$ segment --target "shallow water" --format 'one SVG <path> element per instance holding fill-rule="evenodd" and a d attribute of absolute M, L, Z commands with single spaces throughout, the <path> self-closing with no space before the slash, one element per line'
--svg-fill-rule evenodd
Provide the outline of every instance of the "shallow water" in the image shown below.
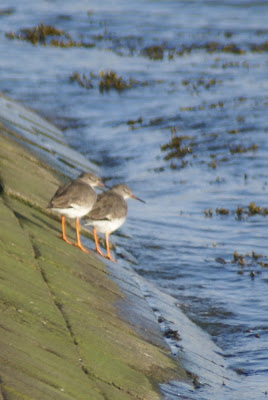
<path fill-rule="evenodd" d="M 67 142 L 96 164 L 109 184 L 126 181 L 136 195 L 146 200 L 146 205 L 130 201 L 128 221 L 113 238 L 118 245 L 117 259 L 123 263 L 120 247 L 133 255 L 137 262 L 134 268 L 142 275 L 179 300 L 183 311 L 209 334 L 221 349 L 231 368 L 241 374 L 236 388 L 230 393 L 217 393 L 217 399 L 266 399 L 268 370 L 267 257 L 267 215 L 263 212 L 250 215 L 247 208 L 251 202 L 264 208 L 268 207 L 267 199 L 268 65 L 264 42 L 268 40 L 267 18 L 268 2 L 232 1 L 149 1 L 139 0 L 132 5 L 122 1 L 110 2 L 64 1 L 19 2 L 10 0 L 0 5 L 0 80 L 2 92 L 45 115 L 63 129 Z M 41 22 L 60 28 L 71 34 L 74 39 L 96 44 L 91 48 L 81 47 L 65 48 L 37 45 L 5 37 L 5 33 L 35 26 Z M 99 92 L 99 73 L 112 69 L 127 82 L 131 77 L 139 82 L 130 89 Z M 165 388 L 166 398 L 216 398 L 206 387 L 195 394 L 174 384 Z M 164 160 L 170 150 L 161 150 L 161 146 L 170 143 L 172 136 L 183 136 L 180 149 L 186 149 L 186 156 Z M 74 72 L 91 75 L 92 89 L 85 89 L 69 79 Z M 157 60 L 151 59 L 144 54 L 144 48 L 159 45 L 163 57 Z M 229 215 L 217 214 L 216 209 L 228 209 Z M 239 262 L 234 262 L 234 252 L 244 256 Z M 219 51 L 208 51 L 215 42 Z M 241 218 L 237 212 L 237 206 L 242 207 Z M 256 53 L 254 45 L 261 45 Z"/>

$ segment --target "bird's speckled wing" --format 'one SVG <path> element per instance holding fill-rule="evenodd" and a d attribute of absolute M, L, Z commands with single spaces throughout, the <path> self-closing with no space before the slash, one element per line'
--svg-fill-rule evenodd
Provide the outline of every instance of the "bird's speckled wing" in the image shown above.
<path fill-rule="evenodd" d="M 125 217 L 127 213 L 127 204 L 123 198 L 115 193 L 111 192 L 112 191 L 107 191 L 97 196 L 97 200 L 89 214 L 87 215 L 88 219 L 97 220 L 108 220 L 112 219 Z"/>
<path fill-rule="evenodd" d="M 78 205 L 82 204 L 86 201 L 92 201 L 92 205 L 95 201 L 97 196 L 94 190 L 88 185 L 80 181 L 74 181 L 64 185 L 59 188 L 51 200 L 49 204 L 49 208 L 65 208 L 72 207 L 72 203 Z"/>

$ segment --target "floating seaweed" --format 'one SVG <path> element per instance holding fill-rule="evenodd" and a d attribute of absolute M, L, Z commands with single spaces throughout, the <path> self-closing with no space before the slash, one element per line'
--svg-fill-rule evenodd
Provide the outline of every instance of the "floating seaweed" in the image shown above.
<path fill-rule="evenodd" d="M 214 158 L 209 164 L 208 162 L 208 166 L 212 168 L 212 169 L 216 169 L 217 167 L 217 162 Z"/>
<path fill-rule="evenodd" d="M 265 208 L 258 206 L 253 202 L 251 202 L 248 207 L 248 211 L 244 211 L 247 212 L 250 216 L 258 214 L 264 215 L 267 215 L 268 213 L 268 208 Z"/>
<path fill-rule="evenodd" d="M 264 52 L 268 52 L 268 40 L 264 42 L 259 44 L 252 44 L 251 47 L 251 51 L 253 52 L 257 52 L 261 53 Z"/>
<path fill-rule="evenodd" d="M 150 119 L 149 124 L 151 126 L 155 126 L 159 125 L 163 123 L 163 117 L 157 117 L 153 119 Z"/>
<path fill-rule="evenodd" d="M 117 76 L 117 74 L 113 71 L 101 71 L 99 75 L 100 76 L 99 87 L 100 92 L 107 91 L 114 89 L 120 92 L 126 89 L 129 89 L 135 86 L 147 86 L 149 82 L 143 82 L 136 80 L 132 78 L 129 78 L 128 81 L 123 79 L 121 76 Z"/>
<path fill-rule="evenodd" d="M 118 91 L 122 91 L 122 90 L 131 88 L 133 84 L 132 83 L 131 81 L 127 82 L 128 81 L 124 81 L 122 77 L 118 77 L 116 73 L 114 71 L 110 71 L 106 72 L 101 70 L 100 75 L 99 88 L 100 92 L 107 91 L 111 89 L 114 89 Z"/>
<path fill-rule="evenodd" d="M 231 135 L 238 134 L 239 130 L 238 132 L 238 129 L 230 129 L 232 130 L 228 130 L 228 134 L 233 134 Z"/>
<path fill-rule="evenodd" d="M 231 212 L 227 209 L 222 207 L 223 208 L 216 208 L 216 214 L 219 215 L 227 215 Z"/>
<path fill-rule="evenodd" d="M 245 147 L 241 145 L 238 145 L 234 147 L 230 148 L 230 153 L 232 154 L 239 153 L 243 153 L 251 151 L 256 151 L 258 148 L 259 147 L 255 144 L 251 145 L 253 146 Z"/>
<path fill-rule="evenodd" d="M 221 101 L 216 102 L 218 103 L 204 104 L 196 106 L 190 106 L 180 107 L 180 111 L 191 111 L 204 110 L 206 106 L 207 107 L 211 109 L 221 108 L 224 107 L 224 103 Z"/>
<path fill-rule="evenodd" d="M 80 41 L 74 41 L 71 36 L 71 35 L 62 30 L 50 25 L 46 25 L 42 23 L 32 28 L 28 28 L 20 29 L 18 33 L 10 32 L 6 33 L 6 37 L 10 39 L 15 39 L 29 42 L 35 45 L 39 44 L 46 46 L 62 47 L 66 48 L 71 47 L 92 47 L 95 45 L 92 43 L 87 43 Z"/>
<path fill-rule="evenodd" d="M 32 43 L 33 44 L 47 44 L 47 38 L 53 36 L 64 37 L 69 40 L 71 39 L 70 35 L 66 34 L 66 32 L 62 30 L 56 28 L 52 26 L 47 26 L 42 23 L 41 24 L 33 28 L 28 28 L 20 29 L 18 34 L 17 32 L 17 34 L 10 32 L 11 33 L 6 33 L 6 36 L 11 39 L 16 39 L 28 41 Z"/>
<path fill-rule="evenodd" d="M 206 79 L 202 77 L 194 81 L 192 80 L 186 79 L 182 80 L 182 85 L 185 86 L 189 86 L 191 90 L 196 91 L 201 87 L 202 87 L 208 90 L 209 89 L 217 84 L 221 83 L 221 81 L 217 79 L 214 78 Z"/>
<path fill-rule="evenodd" d="M 205 216 L 211 218 L 213 216 L 213 212 L 212 208 L 209 208 L 207 211 L 206 209 L 203 211 Z"/>
<path fill-rule="evenodd" d="M 139 117 L 139 118 L 135 120 L 133 119 L 127 121 L 127 125 L 129 125 L 142 124 L 143 120 L 142 117 Z"/>
<path fill-rule="evenodd" d="M 161 45 L 154 45 L 146 47 L 141 51 L 141 54 L 151 59 L 152 60 L 162 60 L 164 57 L 164 47 Z"/>
<path fill-rule="evenodd" d="M 143 82 L 130 78 L 128 80 L 124 80 L 121 76 L 119 76 L 113 71 L 102 71 L 97 75 L 92 72 L 91 71 L 88 75 L 75 72 L 72 73 L 69 78 L 70 82 L 76 82 L 82 87 L 86 89 L 92 89 L 94 86 L 93 82 L 98 80 L 97 84 L 100 92 L 108 91 L 112 89 L 116 90 L 120 92 L 126 89 L 129 89 L 135 86 L 147 86 L 149 82 Z M 133 121 L 133 124 L 137 122 L 141 123 L 142 121 L 141 117 L 137 121 Z M 131 119 L 127 124 L 131 125 Z"/>
<path fill-rule="evenodd" d="M 238 206 L 236 210 L 236 214 L 239 220 L 240 218 L 241 220 L 243 212 L 243 208 L 239 206 Z"/>
<path fill-rule="evenodd" d="M 244 275 L 246 271 L 247 272 L 250 278 L 253 279 L 257 276 L 261 274 L 261 270 L 259 268 L 260 266 L 262 270 L 263 268 L 267 268 L 268 264 L 261 260 L 259 260 L 264 258 L 263 254 L 258 254 L 253 251 L 252 250 L 251 255 L 249 252 L 244 255 L 239 253 L 235 251 L 233 254 L 233 258 L 231 262 L 233 264 L 239 265 L 240 269 L 236 272 L 240 275 Z"/>
<path fill-rule="evenodd" d="M 245 54 L 246 50 L 241 48 L 237 45 L 235 43 L 223 44 L 219 42 L 212 41 L 210 42 L 201 44 L 199 43 L 194 43 L 189 46 L 183 46 L 178 51 L 177 49 L 176 54 L 180 56 L 188 53 L 188 54 L 195 50 L 204 50 L 210 53 L 220 52 L 238 54 L 238 55 Z"/>
<path fill-rule="evenodd" d="M 89 89 L 93 88 L 92 79 L 88 77 L 84 74 L 82 74 L 82 75 L 77 72 L 74 72 L 70 77 L 70 82 L 77 82 L 80 86 L 84 88 Z"/>
<path fill-rule="evenodd" d="M 248 217 L 256 215 L 260 215 L 264 216 L 268 215 L 268 208 L 263 208 L 265 207 L 258 206 L 253 202 L 252 202 L 247 206 L 245 207 L 237 206 L 236 210 L 232 212 L 224 207 L 216 208 L 215 212 L 217 216 L 218 215 L 224 215 L 226 216 L 231 214 L 232 215 L 236 215 L 239 220 L 241 220 L 244 216 Z M 213 215 L 213 210 L 211 207 L 210 209 L 206 209 L 203 211 L 205 216 L 208 217 L 212 217 Z"/>
<path fill-rule="evenodd" d="M 173 136 L 170 141 L 170 142 L 166 144 L 161 146 L 161 151 L 165 151 L 169 150 L 168 154 L 164 157 L 165 160 L 169 160 L 173 158 L 182 158 L 188 154 L 192 153 L 193 142 L 191 138 L 188 136 Z M 186 144 L 182 145 L 183 141 L 184 143 L 186 140 Z"/>

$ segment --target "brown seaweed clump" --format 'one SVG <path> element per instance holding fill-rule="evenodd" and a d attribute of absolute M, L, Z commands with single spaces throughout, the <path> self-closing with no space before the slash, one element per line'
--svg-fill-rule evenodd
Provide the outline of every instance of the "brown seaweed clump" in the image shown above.
<path fill-rule="evenodd" d="M 48 45 L 58 47 L 92 47 L 95 45 L 91 43 L 85 43 L 81 41 L 74 41 L 71 36 L 71 35 L 60 29 L 55 28 L 54 26 L 42 24 L 36 26 L 32 28 L 28 28 L 20 29 L 18 33 L 10 32 L 6 33 L 6 37 L 10 39 L 16 39 L 29 42 L 35 45 L 40 44 L 46 46 Z"/>
<path fill-rule="evenodd" d="M 259 214 L 266 215 L 268 214 L 268 210 L 267 208 L 263 208 L 259 206 L 258 206 L 253 202 L 251 202 L 248 207 L 248 214 L 250 215 L 254 215 Z"/>
<path fill-rule="evenodd" d="M 193 143 L 191 138 L 187 136 L 173 136 L 170 141 L 170 142 L 166 144 L 161 146 L 161 151 L 165 151 L 169 150 L 168 154 L 164 157 L 164 160 L 169 160 L 173 158 L 182 158 L 187 155 L 187 154 L 192 153 L 192 149 Z M 183 145 L 184 141 L 189 142 Z"/>
<path fill-rule="evenodd" d="M 245 264 L 245 256 L 242 255 L 235 251 L 233 254 L 233 258 L 232 263 L 235 263 L 241 266 L 244 266 Z"/>
<path fill-rule="evenodd" d="M 245 207 L 237 206 L 236 210 L 233 212 L 224 207 L 218 208 L 217 207 L 215 211 L 216 215 L 229 215 L 231 212 L 231 215 L 235 214 L 236 215 L 238 220 L 240 220 L 244 217 L 248 217 L 256 215 L 260 215 L 264 216 L 268 215 L 268 208 L 261 207 L 256 205 L 255 202 L 251 202 L 248 206 Z M 212 217 L 213 215 L 213 211 L 210 207 L 210 209 L 206 209 L 203 211 L 205 216 L 208 217 Z"/>
<path fill-rule="evenodd" d="M 267 268 L 268 264 L 262 260 L 260 259 L 265 259 L 266 257 L 261 254 L 258 254 L 253 251 L 251 253 L 249 252 L 244 255 L 239 253 L 235 251 L 233 254 L 233 258 L 231 262 L 233 264 L 239 265 L 240 269 L 236 272 L 240 275 L 244 275 L 246 273 L 252 279 L 261 274 L 261 269 Z"/>
<path fill-rule="evenodd" d="M 194 43 L 188 46 L 182 46 L 182 48 L 175 53 L 179 56 L 180 56 L 184 54 L 188 54 L 195 50 L 204 50 L 208 52 L 209 53 L 221 52 L 226 53 L 230 53 L 239 55 L 244 54 L 247 52 L 234 43 L 224 44 L 214 41 L 210 41 L 212 42 L 202 43 L 203 44 L 198 43 Z"/>
<path fill-rule="evenodd" d="M 216 214 L 219 215 L 228 215 L 230 212 L 228 209 L 224 208 L 216 208 Z"/>
<path fill-rule="evenodd" d="M 134 86 L 147 86 L 148 82 L 143 82 L 130 78 L 128 80 L 124 80 L 121 76 L 119 76 L 113 71 L 100 71 L 99 76 L 91 72 L 87 75 L 85 74 L 81 74 L 77 72 L 73 72 L 69 78 L 70 82 L 76 82 L 82 87 L 86 89 L 90 89 L 94 87 L 93 82 L 99 78 L 98 86 L 100 92 L 108 91 L 112 89 L 119 91 L 119 92 L 128 89 L 132 88 Z M 137 122 L 141 123 L 142 119 L 141 117 L 138 121 L 133 121 L 128 122 L 129 125 L 133 124 Z"/>
<path fill-rule="evenodd" d="M 241 145 L 238 145 L 234 147 L 230 148 L 230 150 L 231 154 L 240 153 L 244 153 L 250 151 L 256 151 L 258 148 L 259 147 L 255 144 L 251 145 L 253 146 L 245 147 Z"/>
<path fill-rule="evenodd" d="M 263 43 L 259 44 L 255 44 L 251 45 L 251 51 L 254 52 L 262 53 L 263 52 L 268 52 L 268 40 Z"/>
<path fill-rule="evenodd" d="M 131 119 L 126 122 L 128 126 L 129 125 L 142 124 L 143 120 L 141 116 L 135 120 L 133 119 Z"/>
<path fill-rule="evenodd" d="M 238 218 L 241 219 L 243 215 L 250 216 L 258 215 L 262 215 L 264 216 L 268 215 L 268 208 L 266 208 L 259 206 L 256 205 L 255 202 L 251 202 L 246 208 L 242 208 L 241 206 L 238 206 L 236 212 Z"/>
<path fill-rule="evenodd" d="M 221 83 L 221 81 L 217 79 L 213 78 L 209 79 L 205 79 L 203 76 L 195 81 L 190 81 L 192 80 L 186 79 L 182 80 L 182 85 L 185 86 L 189 87 L 192 91 L 197 91 L 202 87 L 208 90 L 209 89 L 217 84 Z"/>
<path fill-rule="evenodd" d="M 205 216 L 211 218 L 213 216 L 213 212 L 212 208 L 209 208 L 207 211 L 206 209 L 203 211 Z"/>
<path fill-rule="evenodd" d="M 236 214 L 239 220 L 240 218 L 241 220 L 243 212 L 243 208 L 240 206 L 238 206 L 236 210 Z"/>
<path fill-rule="evenodd" d="M 109 89 L 114 89 L 118 91 L 122 91 L 122 90 L 131 88 L 136 82 L 131 78 L 130 77 L 129 81 L 122 80 L 124 79 L 120 76 L 118 77 L 116 73 L 114 71 L 110 71 L 106 72 L 101 70 L 100 75 L 99 88 L 100 92 L 107 91 L 111 90 Z"/>
<path fill-rule="evenodd" d="M 93 86 L 91 78 L 87 77 L 86 74 L 82 74 L 82 75 L 77 72 L 74 72 L 70 77 L 70 82 L 77 82 L 80 86 L 84 88 L 89 89 L 93 88 Z"/>
<path fill-rule="evenodd" d="M 152 60 L 162 60 L 164 57 L 164 47 L 160 45 L 154 45 L 146 47 L 142 50 L 141 54 L 147 57 Z"/>
<path fill-rule="evenodd" d="M 16 39 L 28 41 L 32 43 L 33 44 L 47 44 L 47 38 L 50 37 L 64 37 L 68 39 L 71 39 L 70 35 L 66 34 L 65 31 L 56 28 L 52 26 L 46 25 L 45 26 L 42 22 L 41 24 L 36 26 L 33 28 L 25 28 L 20 30 L 17 34 L 10 32 L 11 33 L 6 33 L 6 37 L 10 38 L 11 39 Z"/>

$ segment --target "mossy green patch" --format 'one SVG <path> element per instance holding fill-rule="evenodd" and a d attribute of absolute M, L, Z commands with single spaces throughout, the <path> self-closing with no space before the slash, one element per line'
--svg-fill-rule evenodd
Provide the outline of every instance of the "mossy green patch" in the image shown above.
<path fill-rule="evenodd" d="M 28 201 L 31 204 L 44 209 L 47 206 L 49 198 L 55 193 L 58 185 L 58 180 L 45 165 L 30 153 L 22 150 L 22 147 L 14 144 L 13 140 L 7 137 L 1 136 L 0 157 L 0 181 L 6 194 L 17 196 L 22 200 Z"/>
<path fill-rule="evenodd" d="M 92 389 L 93 385 L 85 375 L 80 367 L 77 353 L 64 320 L 56 305 L 40 271 L 39 265 L 36 261 L 29 237 L 22 229 L 14 213 L 1 199 L 0 204 L 1 221 L 0 240 L 1 251 L 0 256 L 1 319 L 0 352 L 1 356 L 1 378 L 3 382 L 3 390 L 5 398 L 22 398 L 26 392 L 26 398 L 36 399 L 67 398 L 66 393 L 72 394 L 73 398 L 87 399 L 90 392 L 97 398 L 103 398 Z M 11 235 L 16 240 L 10 241 Z M 80 392 L 77 398 L 75 392 Z M 20 395 L 14 395 L 17 391 Z M 12 248 L 16 250 L 12 253 Z"/>

